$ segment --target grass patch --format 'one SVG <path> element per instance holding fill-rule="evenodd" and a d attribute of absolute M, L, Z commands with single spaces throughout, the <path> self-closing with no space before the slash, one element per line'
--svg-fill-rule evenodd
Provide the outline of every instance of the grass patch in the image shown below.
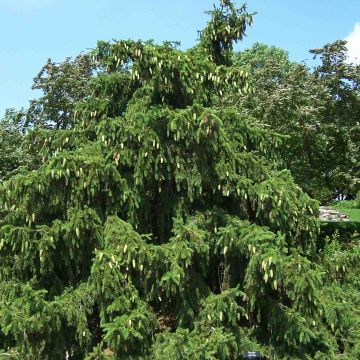
<path fill-rule="evenodd" d="M 350 221 L 360 222 L 360 213 L 359 202 L 356 200 L 346 200 L 342 201 L 339 201 L 333 202 L 329 205 L 333 208 L 340 211 L 341 212 L 346 214 L 350 217 Z"/>
<path fill-rule="evenodd" d="M 348 215 L 349 215 L 351 221 L 353 221 L 360 222 L 360 209 L 341 209 L 342 212 Z"/>

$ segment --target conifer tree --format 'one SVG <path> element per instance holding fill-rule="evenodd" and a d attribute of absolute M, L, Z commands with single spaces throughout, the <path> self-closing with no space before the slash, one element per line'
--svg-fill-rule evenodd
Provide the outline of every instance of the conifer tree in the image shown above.
<path fill-rule="evenodd" d="M 179 49 L 178 44 L 166 42 L 159 46 L 152 42 L 130 41 L 99 42 L 92 54 L 94 63 L 104 70 L 91 82 L 92 95 L 76 104 L 73 129 L 34 130 L 32 134 L 34 145 L 41 148 L 42 165 L 36 170 L 14 176 L 1 185 L 0 242 L 0 346 L 10 359 L 140 359 L 239 359 L 243 351 L 260 350 L 264 355 L 297 358 L 336 351 L 336 339 L 330 335 L 340 327 L 351 328 L 353 323 L 341 324 L 336 313 L 328 311 L 322 294 L 323 268 L 312 262 L 316 255 L 317 221 L 315 217 L 316 205 L 293 181 L 289 172 L 276 170 L 276 148 L 283 138 L 256 125 L 236 108 L 222 105 L 222 94 L 230 87 L 243 94 L 252 91 L 245 72 L 231 63 L 232 44 L 241 39 L 253 18 L 244 5 L 238 9 L 231 1 L 223 1 L 219 7 L 215 7 L 196 47 L 185 51 Z"/>

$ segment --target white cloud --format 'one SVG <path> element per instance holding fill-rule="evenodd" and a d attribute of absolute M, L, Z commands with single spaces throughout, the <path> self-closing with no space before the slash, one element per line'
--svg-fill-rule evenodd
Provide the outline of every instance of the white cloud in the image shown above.
<path fill-rule="evenodd" d="M 360 21 L 355 24 L 353 31 L 344 39 L 347 41 L 348 55 L 349 62 L 353 62 L 359 64 L 360 64 Z"/>

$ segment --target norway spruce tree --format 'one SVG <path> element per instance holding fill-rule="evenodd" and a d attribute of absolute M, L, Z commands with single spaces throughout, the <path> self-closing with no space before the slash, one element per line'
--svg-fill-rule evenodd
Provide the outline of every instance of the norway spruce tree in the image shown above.
<path fill-rule="evenodd" d="M 130 41 L 100 42 L 91 55 L 99 73 L 91 83 L 91 95 L 75 105 L 73 127 L 65 129 L 34 129 L 30 135 L 43 164 L 36 170 L 13 176 L 1 184 L 0 243 L 0 344 L 4 358 L 25 359 L 239 359 L 244 351 L 261 351 L 266 356 L 301 358 L 333 354 L 337 347 L 335 333 L 340 325 L 337 313 L 327 311 L 331 292 L 325 296 L 322 289 L 323 268 L 312 262 L 316 255 L 317 222 L 314 215 L 316 204 L 293 182 L 289 172 L 276 170 L 276 147 L 281 143 L 281 136 L 262 129 L 235 107 L 222 105 L 222 98 L 228 89 L 236 89 L 240 93 L 252 92 L 246 72 L 231 64 L 232 44 L 241 39 L 253 19 L 244 6 L 237 8 L 229 1 L 224 1 L 210 13 L 211 19 L 201 33 L 198 45 L 186 51 L 180 50 L 178 44 L 167 42 L 157 46 L 154 42 Z"/>

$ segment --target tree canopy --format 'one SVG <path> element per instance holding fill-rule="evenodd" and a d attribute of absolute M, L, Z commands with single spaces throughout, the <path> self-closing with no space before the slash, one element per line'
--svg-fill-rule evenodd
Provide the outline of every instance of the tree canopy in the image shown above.
<path fill-rule="evenodd" d="M 308 194 L 325 203 L 338 197 L 354 197 L 359 190 L 359 146 L 360 142 L 359 133 L 360 126 L 358 121 L 360 108 L 359 75 L 359 65 L 348 64 L 346 59 L 347 51 L 344 41 L 337 41 L 320 49 L 310 50 L 314 55 L 320 58 L 320 63 L 312 70 L 305 65 L 291 62 L 284 50 L 256 43 L 252 48 L 234 55 L 234 62 L 248 70 L 257 94 L 231 97 L 231 102 L 237 104 L 261 123 L 282 134 L 290 136 L 282 143 L 281 158 L 284 167 L 290 170 L 296 181 Z"/>
<path fill-rule="evenodd" d="M 46 128 L 66 129 L 74 126 L 74 111 L 75 104 L 90 95 L 91 91 L 90 86 L 90 81 L 94 74 L 96 69 L 96 65 L 91 60 L 88 54 L 80 54 L 74 59 L 68 58 L 58 64 L 49 59 L 34 79 L 34 83 L 32 89 L 42 91 L 42 95 L 39 99 L 32 100 L 26 115 L 27 125 Z"/>

